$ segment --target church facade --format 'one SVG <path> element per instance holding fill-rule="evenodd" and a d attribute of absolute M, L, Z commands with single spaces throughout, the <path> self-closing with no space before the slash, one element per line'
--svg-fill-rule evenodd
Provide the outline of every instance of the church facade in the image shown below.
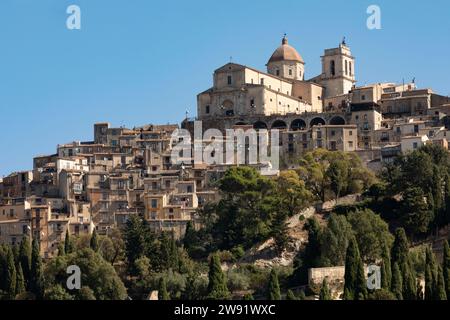
<path fill-rule="evenodd" d="M 322 113 L 324 109 L 324 100 L 331 97 L 348 94 L 355 82 L 354 65 L 354 58 L 351 54 L 350 48 L 346 46 L 345 42 L 341 43 L 338 48 L 327 49 L 322 57 L 322 74 L 305 81 L 305 62 L 295 48 L 289 45 L 286 35 L 282 40 L 281 46 L 276 49 L 269 59 L 266 73 L 246 66 L 233 63 L 229 63 L 214 71 L 213 87 L 199 94 L 197 98 L 197 115 L 199 120 L 205 120 L 221 118 L 239 118 L 244 116 L 257 117 L 265 116 L 270 117 L 277 115 L 292 115 L 310 113 Z"/>

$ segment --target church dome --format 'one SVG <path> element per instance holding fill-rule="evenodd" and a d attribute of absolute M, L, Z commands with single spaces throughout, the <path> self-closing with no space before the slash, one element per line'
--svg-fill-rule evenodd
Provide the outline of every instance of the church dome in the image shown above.
<path fill-rule="evenodd" d="M 296 50 L 296 49 L 291 46 L 288 44 L 288 40 L 286 36 L 284 36 L 282 40 L 282 45 L 275 50 L 268 62 L 268 64 L 273 63 L 271 62 L 286 61 L 294 61 L 302 63 L 304 63 L 303 59 Z"/>

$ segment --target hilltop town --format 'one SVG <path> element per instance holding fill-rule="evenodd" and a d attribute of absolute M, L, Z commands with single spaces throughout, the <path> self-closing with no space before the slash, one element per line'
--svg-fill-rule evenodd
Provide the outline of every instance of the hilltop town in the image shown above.
<path fill-rule="evenodd" d="M 225 200 L 231 192 L 222 182 L 233 174 L 254 178 L 254 172 L 260 172 L 267 181 L 284 181 L 286 189 L 305 190 L 305 201 L 299 202 L 300 193 L 294 195 L 292 214 L 278 219 L 292 218 L 290 232 L 301 239 L 295 249 L 285 243 L 279 251 L 292 250 L 291 262 L 308 240 L 291 230 L 313 224 L 302 220 L 312 215 L 304 213 L 313 208 L 323 224 L 343 196 L 352 196 L 350 204 L 357 207 L 361 197 L 382 198 L 375 191 L 389 183 L 376 183 L 377 178 L 387 166 L 395 166 L 397 158 L 428 148 L 447 150 L 450 137 L 450 102 L 448 97 L 436 93 L 430 88 L 417 88 L 414 81 L 406 83 L 378 83 L 358 87 L 354 56 L 344 39 L 336 48 L 325 49 L 321 57 L 323 73 L 307 79 L 304 59 L 285 37 L 267 61 L 267 70 L 263 71 L 235 63 L 228 63 L 214 71 L 212 87 L 198 94 L 197 118 L 182 119 L 181 123 L 164 125 L 150 124 L 132 128 L 113 127 L 108 123 L 94 123 L 92 141 L 76 141 L 58 145 L 54 154 L 36 156 L 29 171 L 15 172 L 0 179 L 0 244 L 18 246 L 27 238 L 39 244 L 40 255 L 45 261 L 58 257 L 68 237 L 75 239 L 93 236 L 108 237 L 118 230 L 125 230 L 134 217 L 140 217 L 154 234 L 173 234 L 173 241 L 183 242 L 187 248 L 186 237 L 205 228 L 205 214 L 211 206 Z M 235 173 L 229 170 L 242 167 L 222 161 L 198 163 L 191 157 L 174 158 L 174 148 L 183 139 L 177 134 L 183 129 L 194 136 L 195 122 L 201 122 L 202 134 L 213 128 L 223 133 L 230 129 L 252 130 L 268 137 L 276 129 L 280 139 L 269 144 L 279 146 L 280 160 L 277 168 L 270 162 L 244 156 L 243 165 L 255 171 Z M 312 175 L 302 176 L 302 170 L 313 170 L 314 163 L 328 163 L 323 171 L 330 175 L 329 190 L 315 193 L 308 180 Z M 350 171 L 344 184 L 335 183 L 327 166 L 338 158 L 349 163 Z M 267 235 L 255 237 L 255 245 L 274 237 L 275 247 L 284 241 L 273 233 L 277 218 L 271 218 Z M 250 248 L 250 244 L 236 244 L 229 252 Z M 345 263 L 341 260 L 324 264 L 334 268 Z M 244 142 L 243 150 L 250 150 L 251 142 Z M 210 137 L 201 144 L 207 145 L 215 140 Z M 427 234 L 428 225 L 417 234 Z M 285 172 L 297 172 L 297 176 L 288 176 Z M 410 241 L 419 240 L 413 232 Z M 243 259 L 245 253 L 235 254 Z M 443 174 L 442 187 L 446 185 Z M 217 156 L 213 150 L 210 157 Z"/>

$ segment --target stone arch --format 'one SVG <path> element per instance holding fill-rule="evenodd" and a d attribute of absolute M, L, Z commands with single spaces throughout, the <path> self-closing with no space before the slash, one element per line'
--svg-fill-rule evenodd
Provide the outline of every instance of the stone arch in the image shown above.
<path fill-rule="evenodd" d="M 311 120 L 310 125 L 311 127 L 321 125 L 325 125 L 326 123 L 324 119 L 320 117 L 316 117 Z"/>
<path fill-rule="evenodd" d="M 343 117 L 339 116 L 334 116 L 334 118 L 333 116 L 329 122 L 330 125 L 345 125 L 346 123 L 345 119 Z"/>
<path fill-rule="evenodd" d="M 234 103 L 230 100 L 226 99 L 228 100 L 223 101 L 221 108 L 223 109 L 223 113 L 227 116 L 234 116 Z"/>
<path fill-rule="evenodd" d="M 263 129 L 267 129 L 268 127 L 266 123 L 262 121 L 258 121 L 256 122 L 255 122 L 253 126 L 255 130 L 256 128 L 256 130 Z"/>
<path fill-rule="evenodd" d="M 273 129 L 286 129 L 288 127 L 285 121 L 281 120 L 278 120 L 274 121 L 271 127 Z"/>
<path fill-rule="evenodd" d="M 296 119 L 292 121 L 291 126 L 291 130 L 302 130 L 306 129 L 307 125 L 306 122 L 302 119 Z"/>

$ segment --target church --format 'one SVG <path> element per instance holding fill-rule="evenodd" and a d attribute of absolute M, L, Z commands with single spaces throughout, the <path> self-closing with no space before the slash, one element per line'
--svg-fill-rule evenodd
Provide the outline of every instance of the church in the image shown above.
<path fill-rule="evenodd" d="M 322 113 L 324 109 L 324 100 L 348 94 L 355 85 L 355 67 L 354 58 L 344 40 L 337 48 L 326 49 L 322 57 L 322 74 L 305 81 L 305 63 L 302 57 L 294 47 L 290 45 L 286 36 L 284 36 L 279 47 L 274 51 L 267 63 L 267 71 L 263 72 L 250 67 L 234 63 L 229 63 L 214 71 L 213 87 L 199 94 L 197 98 L 198 102 L 197 118 L 204 121 L 220 118 L 233 118 L 290 115 L 310 113 Z"/>

